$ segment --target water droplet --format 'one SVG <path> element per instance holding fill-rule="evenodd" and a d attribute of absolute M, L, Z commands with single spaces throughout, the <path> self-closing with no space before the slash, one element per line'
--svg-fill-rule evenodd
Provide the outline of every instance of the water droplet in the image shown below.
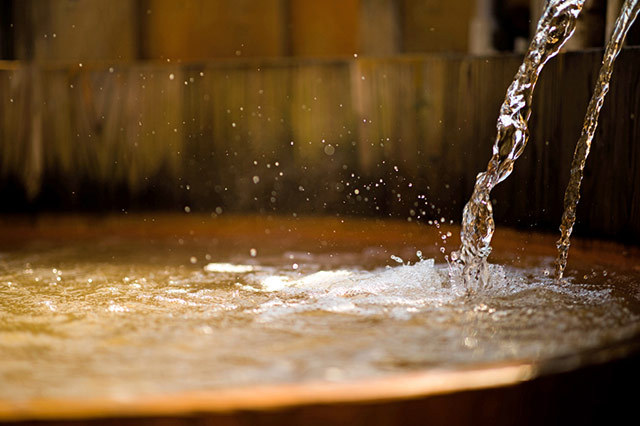
<path fill-rule="evenodd" d="M 465 337 L 464 342 L 465 346 L 471 348 L 472 348 L 476 347 L 478 342 L 477 339 L 470 337 Z"/>
<path fill-rule="evenodd" d="M 197 258 L 195 256 L 191 256 L 190 259 L 190 263 L 192 264 L 196 264 L 197 262 Z"/>
<path fill-rule="evenodd" d="M 326 155 L 332 156 L 335 152 L 335 148 L 330 144 L 324 147 L 324 151 Z"/>
<path fill-rule="evenodd" d="M 169 74 L 169 79 L 172 80 L 176 79 L 175 78 L 175 75 L 172 73 Z"/>

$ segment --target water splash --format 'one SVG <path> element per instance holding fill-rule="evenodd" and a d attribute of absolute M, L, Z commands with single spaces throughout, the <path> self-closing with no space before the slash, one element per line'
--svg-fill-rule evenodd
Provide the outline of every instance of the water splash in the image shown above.
<path fill-rule="evenodd" d="M 124 240 L 99 240 L 88 243 L 67 242 L 59 250 L 37 245 L 3 252 L 0 267 L 0 400 L 16 404 L 50 398 L 134 398 L 138 396 L 316 381 L 352 381 L 432 369 L 456 369 L 502 363 L 543 362 L 569 354 L 580 353 L 639 335 L 638 274 L 619 269 L 606 278 L 601 272 L 585 281 L 575 278 L 571 286 L 560 285 L 542 274 L 552 259 L 528 257 L 525 267 L 489 265 L 490 277 L 487 291 L 467 298 L 460 265 L 439 265 L 426 257 L 415 263 L 362 269 L 363 246 L 358 245 L 333 260 L 327 253 L 305 253 L 304 262 L 296 272 L 290 268 L 291 258 L 279 251 L 265 263 L 259 263 L 244 250 L 225 243 L 216 246 L 194 241 L 165 243 Z M 188 262 L 188 254 L 206 249 L 214 262 L 204 265 Z M 276 248 L 283 241 L 272 239 L 267 243 Z M 627 287 L 628 297 L 614 290 Z"/>
<path fill-rule="evenodd" d="M 640 10 L 640 5 L 637 0 L 627 0 L 623 5 L 612 35 L 606 48 L 597 82 L 586 113 L 581 135 L 577 143 L 571 165 L 570 179 L 564 195 L 564 210 L 560 227 L 561 237 L 557 243 L 558 253 L 555 266 L 555 272 L 557 280 L 562 279 L 566 267 L 570 242 L 570 238 L 576 218 L 576 210 L 580 197 L 580 189 L 585 165 L 597 127 L 599 114 L 609 89 L 609 84 L 615 60 L 620 51 L 627 33 L 638 14 Z"/>
<path fill-rule="evenodd" d="M 533 92 L 541 70 L 548 60 L 555 55 L 574 32 L 577 18 L 586 0 L 550 0 L 538 24 L 537 30 L 523 61 L 513 81 L 507 91 L 497 123 L 497 136 L 493 146 L 493 152 L 486 171 L 477 175 L 473 193 L 463 212 L 461 236 L 461 247 L 458 252 L 452 253 L 452 259 L 464 263 L 464 279 L 469 291 L 477 290 L 485 286 L 489 274 L 486 264 L 486 259 L 492 250 L 490 244 L 495 228 L 490 193 L 493 188 L 511 174 L 516 160 L 522 153 L 527 143 L 529 134 L 527 124 L 530 116 Z"/>

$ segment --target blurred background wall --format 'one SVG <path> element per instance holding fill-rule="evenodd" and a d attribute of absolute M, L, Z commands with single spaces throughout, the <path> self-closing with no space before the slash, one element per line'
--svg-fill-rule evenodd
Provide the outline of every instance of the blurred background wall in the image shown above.
<path fill-rule="evenodd" d="M 477 173 L 486 167 L 495 133 L 495 120 L 506 89 L 518 66 L 545 0 L 0 0 L 0 212 L 21 214 L 54 211 L 90 211 L 179 210 L 211 213 L 234 212 L 378 215 L 424 221 L 445 217 L 458 221 Z M 622 0 L 588 0 L 571 44 L 545 68 L 537 90 L 531 122 L 532 138 L 512 177 L 495 189 L 497 221 L 517 226 L 558 227 L 570 159 L 602 57 L 602 47 L 618 13 Z M 592 154 L 598 167 L 587 168 L 577 228 L 596 235 L 640 238 L 640 150 L 637 117 L 640 112 L 640 53 L 637 24 L 616 67 Z M 612 197 L 610 186 L 620 189 Z"/>
<path fill-rule="evenodd" d="M 489 19 L 499 50 L 511 50 L 516 39 L 527 39 L 529 29 L 529 0 L 491 0 L 478 11 L 474 0 L 186 0 L 1 0 L 3 59 L 17 59 L 55 61 L 156 59 L 200 60 L 209 58 L 311 56 L 383 55 L 425 52 L 467 52 L 469 48 L 469 29 L 472 20 Z"/>
<path fill-rule="evenodd" d="M 315 57 L 363 55 L 391 55 L 405 53 L 523 51 L 546 0 L 205 0 L 0 0 L 0 26 L 1 58 L 60 62 L 102 60 L 165 59 L 182 61 L 238 57 Z M 610 32 L 622 0 L 588 0 L 577 32 L 568 48 L 603 47 L 605 36 Z M 634 30 L 630 38 L 636 45 L 640 31 Z"/>

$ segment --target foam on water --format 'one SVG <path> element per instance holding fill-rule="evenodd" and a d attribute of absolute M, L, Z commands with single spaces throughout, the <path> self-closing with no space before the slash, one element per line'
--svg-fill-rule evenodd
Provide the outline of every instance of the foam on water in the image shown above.
<path fill-rule="evenodd" d="M 614 284 L 624 278 L 611 272 L 600 284 L 556 283 L 545 273 L 553 259 L 540 259 L 541 267 L 527 269 L 489 265 L 489 286 L 469 296 L 459 265 L 436 264 L 431 258 L 411 264 L 366 269 L 356 266 L 325 267 L 322 256 L 307 253 L 297 269 L 292 269 L 290 255 L 259 264 L 254 257 L 197 265 L 167 261 L 161 265 L 142 256 L 115 256 L 110 252 L 90 253 L 83 247 L 68 247 L 64 250 L 14 253 L 1 259 L 0 277 L 0 400 L 25 400 L 36 397 L 114 397 L 311 380 L 351 380 L 428 368 L 456 368 L 466 365 L 521 360 L 539 360 L 585 350 L 633 335 L 639 328 L 638 313 L 628 308 L 628 300 L 613 292 Z"/>
<path fill-rule="evenodd" d="M 450 309 L 453 305 L 466 306 L 475 301 L 481 303 L 510 298 L 513 303 L 524 302 L 531 297 L 562 300 L 566 303 L 593 305 L 605 305 L 611 301 L 610 288 L 595 289 L 588 285 L 558 283 L 544 275 L 543 271 L 534 269 L 522 270 L 495 265 L 489 265 L 490 278 L 485 289 L 479 293 L 470 294 L 464 282 L 462 265 L 435 265 L 434 259 L 427 259 L 412 265 L 408 264 L 371 271 L 348 269 L 332 271 L 321 271 L 305 275 L 264 270 L 249 274 L 242 279 L 249 284 L 250 291 L 270 293 L 274 296 L 254 311 L 258 314 L 261 320 L 269 320 L 288 315 L 317 311 L 346 313 L 365 318 L 385 317 L 407 320 L 427 310 L 434 312 L 434 308 Z M 240 288 L 247 289 L 247 285 L 236 283 Z"/>

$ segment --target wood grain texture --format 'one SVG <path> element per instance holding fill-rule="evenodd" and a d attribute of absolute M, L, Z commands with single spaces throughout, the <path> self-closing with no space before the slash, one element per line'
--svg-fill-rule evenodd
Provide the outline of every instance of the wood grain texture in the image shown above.
<path fill-rule="evenodd" d="M 428 220 L 443 217 L 458 221 L 477 174 L 484 169 L 489 158 L 499 106 L 521 60 L 518 56 L 471 57 L 459 55 L 421 55 L 382 58 L 235 60 L 187 63 L 179 65 L 151 63 L 60 67 L 7 62 L 0 66 L 0 193 L 4 212 L 158 210 L 180 210 L 188 205 L 194 211 L 213 211 L 216 207 L 235 212 L 367 215 Z M 496 187 L 493 194 L 497 224 L 554 231 L 559 223 L 570 160 L 597 76 L 602 50 L 558 54 L 544 69 L 534 96 L 530 141 L 510 178 Z M 577 234 L 631 241 L 640 239 L 640 190 L 639 153 L 640 79 L 636 69 L 640 59 L 639 48 L 626 48 L 618 59 L 586 171 L 576 229 Z"/>

